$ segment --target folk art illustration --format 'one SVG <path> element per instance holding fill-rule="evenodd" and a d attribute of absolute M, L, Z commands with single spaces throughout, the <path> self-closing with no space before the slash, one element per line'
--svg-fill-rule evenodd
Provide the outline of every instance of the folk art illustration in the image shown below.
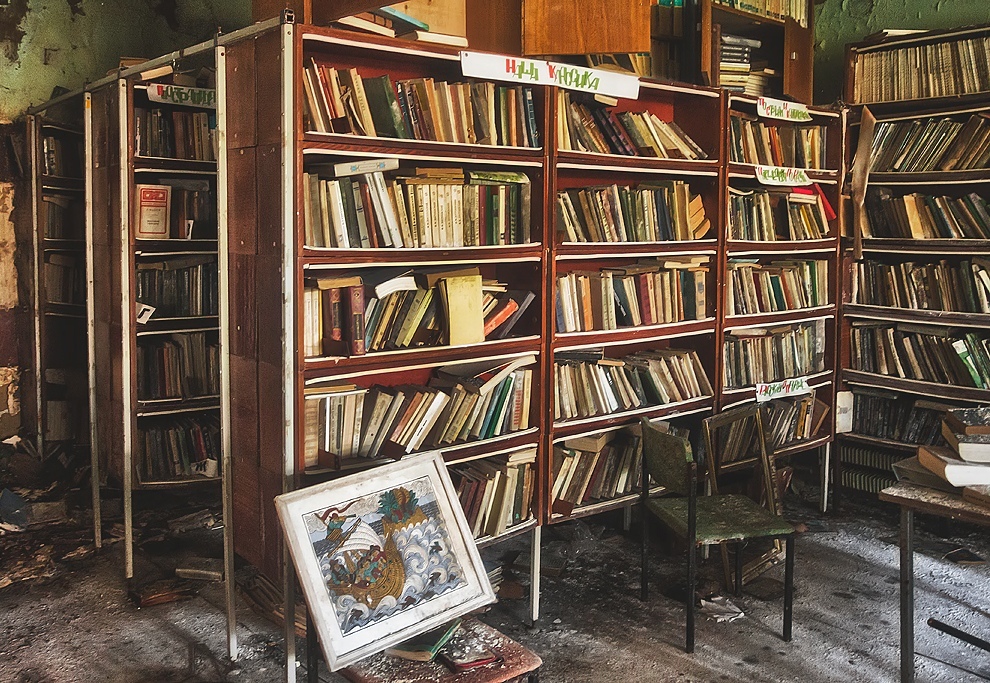
<path fill-rule="evenodd" d="M 429 477 L 422 477 L 408 483 L 304 514 L 304 520 L 328 596 L 332 604 L 341 633 L 346 636 L 405 611 L 416 608 L 465 585 L 465 575 L 451 547 L 447 527 L 436 501 L 436 495 Z"/>

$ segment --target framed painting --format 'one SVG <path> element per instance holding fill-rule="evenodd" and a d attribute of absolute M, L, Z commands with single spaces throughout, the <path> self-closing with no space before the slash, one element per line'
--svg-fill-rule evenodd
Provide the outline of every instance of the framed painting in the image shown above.
<path fill-rule="evenodd" d="M 329 669 L 336 670 L 494 601 L 495 596 L 440 453 L 429 453 L 276 497 L 276 506 L 307 605 L 315 625 Z"/>

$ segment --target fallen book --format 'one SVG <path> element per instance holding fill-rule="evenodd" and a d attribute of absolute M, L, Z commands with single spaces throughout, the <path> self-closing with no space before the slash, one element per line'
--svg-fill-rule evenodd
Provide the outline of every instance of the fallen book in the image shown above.
<path fill-rule="evenodd" d="M 963 460 L 950 448 L 946 447 L 926 446 L 920 446 L 918 453 L 918 459 L 922 465 L 954 486 L 983 486 L 990 485 L 990 464 L 982 464 L 970 463 Z"/>
<path fill-rule="evenodd" d="M 907 482 L 915 485 L 951 493 L 959 494 L 963 489 L 953 486 L 939 476 L 920 464 L 918 456 L 912 457 L 893 463 L 892 468 L 899 482 Z"/>
<path fill-rule="evenodd" d="M 458 619 L 416 636 L 385 650 L 385 654 L 414 661 L 431 662 L 437 653 L 452 637 L 460 627 L 461 619 Z"/>
<path fill-rule="evenodd" d="M 948 410 L 944 418 L 946 425 L 955 433 L 964 435 L 985 434 L 990 435 L 990 407 L 979 407 L 975 408 L 961 408 Z"/>
<path fill-rule="evenodd" d="M 961 434 L 954 431 L 947 421 L 942 422 L 942 436 L 952 449 L 956 451 L 962 460 L 974 463 L 990 463 L 990 434 Z"/>

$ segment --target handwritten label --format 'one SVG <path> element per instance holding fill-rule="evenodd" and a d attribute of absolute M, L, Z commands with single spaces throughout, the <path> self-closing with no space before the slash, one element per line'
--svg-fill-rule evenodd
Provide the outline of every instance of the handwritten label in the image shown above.
<path fill-rule="evenodd" d="M 756 402 L 764 402 L 783 397 L 811 393 L 806 377 L 797 378 L 787 379 L 779 382 L 767 383 L 760 383 L 756 384 Z"/>
<path fill-rule="evenodd" d="M 463 51 L 460 56 L 463 76 L 536 85 L 549 85 L 607 96 L 635 99 L 639 96 L 640 82 L 637 76 L 536 59 Z"/>
<path fill-rule="evenodd" d="M 802 122 L 811 121 L 812 117 L 808 110 L 806 105 L 797 103 L 774 99 L 772 98 L 760 97 L 757 102 L 757 112 L 760 117 Z"/>
<path fill-rule="evenodd" d="M 789 186 L 805 186 L 813 184 L 804 169 L 795 168 L 757 165 L 755 169 L 757 180 L 764 185 Z"/>
<path fill-rule="evenodd" d="M 150 101 L 176 105 L 216 109 L 216 89 L 209 89 L 195 88 L 164 84 L 153 84 L 148 85 L 148 97 Z"/>

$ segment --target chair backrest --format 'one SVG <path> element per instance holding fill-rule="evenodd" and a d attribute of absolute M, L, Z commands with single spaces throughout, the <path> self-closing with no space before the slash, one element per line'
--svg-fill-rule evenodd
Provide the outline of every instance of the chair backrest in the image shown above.
<path fill-rule="evenodd" d="M 709 480 L 713 492 L 718 492 L 717 477 L 727 467 L 737 468 L 747 463 L 760 466 L 766 454 L 766 448 L 762 430 L 760 404 L 752 403 L 725 411 L 719 414 L 705 419 L 702 426 L 704 442 L 706 448 Z"/>
<path fill-rule="evenodd" d="M 653 480 L 671 493 L 687 496 L 691 486 L 688 473 L 688 464 L 694 462 L 690 443 L 683 438 L 666 433 L 646 419 L 642 419 L 642 447 L 645 470 Z"/>

